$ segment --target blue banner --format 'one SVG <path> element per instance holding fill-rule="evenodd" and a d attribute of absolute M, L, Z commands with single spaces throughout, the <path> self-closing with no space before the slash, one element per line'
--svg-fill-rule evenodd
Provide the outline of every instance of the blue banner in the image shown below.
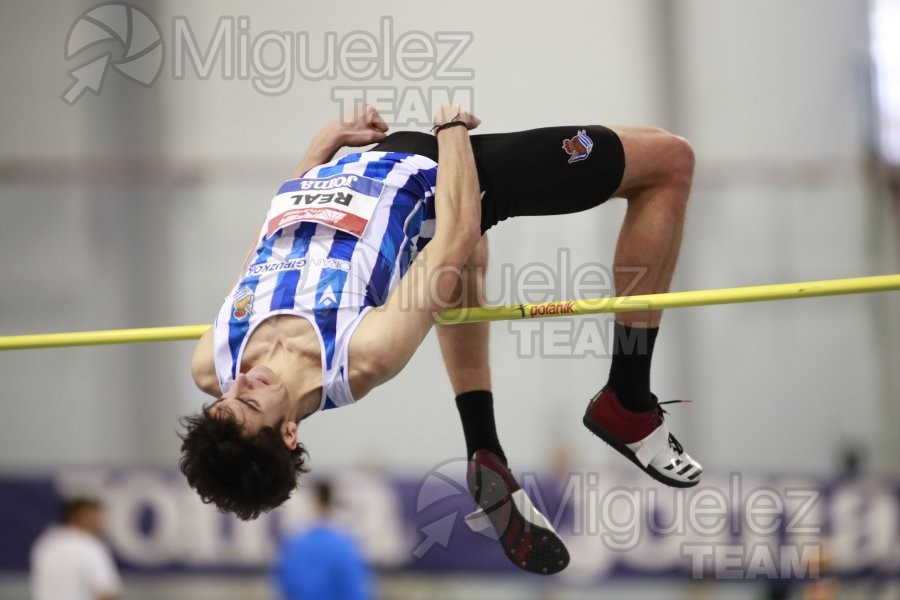
<path fill-rule="evenodd" d="M 561 476 L 518 474 L 521 485 L 566 541 L 573 559 L 562 577 L 589 584 L 606 578 L 661 576 L 727 579 L 809 579 L 825 575 L 894 577 L 900 575 L 900 483 L 875 480 L 822 481 L 794 476 L 705 475 L 704 483 L 692 490 L 675 490 L 657 485 L 636 471 L 574 472 Z M 280 544 L 315 521 L 306 477 L 290 502 L 252 522 L 243 522 L 203 504 L 176 471 L 144 469 L 95 469 L 62 472 L 42 477 L 19 475 L 0 476 L 0 573 L 26 572 L 30 547 L 39 534 L 56 520 L 60 497 L 82 495 L 98 496 L 104 504 L 105 536 L 124 573 L 265 573 L 276 558 Z M 399 478 L 366 471 L 346 472 L 332 477 L 337 504 L 333 521 L 353 535 L 372 564 L 381 569 L 428 572 L 517 573 L 490 535 L 469 531 L 462 518 L 476 508 L 464 482 L 465 461 L 455 460 L 436 466 L 421 479 Z"/>

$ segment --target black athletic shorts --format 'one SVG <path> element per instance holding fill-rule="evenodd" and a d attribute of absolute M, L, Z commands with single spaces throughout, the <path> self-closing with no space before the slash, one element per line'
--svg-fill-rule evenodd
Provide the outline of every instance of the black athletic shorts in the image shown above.
<path fill-rule="evenodd" d="M 624 152 L 620 139 L 612 130 L 602 126 L 563 126 L 543 128 L 511 133 L 472 135 L 471 141 L 482 193 L 482 233 L 508 217 L 565 214 L 579 212 L 598 206 L 610 197 L 621 183 L 625 166 Z M 390 135 L 371 150 L 417 154 L 438 160 L 437 141 L 434 135 L 417 132 L 397 132 Z"/>

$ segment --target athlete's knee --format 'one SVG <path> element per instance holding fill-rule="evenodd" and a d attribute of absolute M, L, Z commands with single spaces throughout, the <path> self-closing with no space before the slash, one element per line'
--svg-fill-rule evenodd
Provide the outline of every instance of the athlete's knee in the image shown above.
<path fill-rule="evenodd" d="M 653 129 L 648 135 L 651 139 L 649 143 L 652 155 L 652 161 L 657 167 L 654 174 L 655 183 L 665 185 L 685 185 L 689 186 L 692 180 L 695 166 L 695 156 L 693 148 L 688 140 L 662 129 Z"/>
<path fill-rule="evenodd" d="M 643 128 L 622 128 L 616 131 L 619 135 L 625 151 L 625 173 L 618 194 L 630 199 L 649 190 L 663 187 L 689 189 L 693 177 L 695 158 L 692 146 L 685 138 L 673 134 L 663 129 L 641 127 Z"/>
<path fill-rule="evenodd" d="M 680 185 L 684 185 L 689 187 L 692 181 L 695 167 L 695 154 L 692 146 L 688 140 L 682 137 L 666 133 L 666 144 L 667 148 L 665 152 L 668 175 L 672 182 Z"/>

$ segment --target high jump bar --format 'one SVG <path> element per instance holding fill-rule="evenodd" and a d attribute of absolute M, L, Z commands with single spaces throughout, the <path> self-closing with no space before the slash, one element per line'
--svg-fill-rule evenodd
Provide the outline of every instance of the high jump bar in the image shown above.
<path fill-rule="evenodd" d="M 528 319 L 610 313 L 649 311 L 673 308 L 755 302 L 900 290 L 900 274 L 867 277 L 717 289 L 551 302 L 444 310 L 437 319 L 438 324 L 459 324 L 490 321 Z M 192 325 L 145 328 L 0 336 L 0 350 L 10 350 L 188 340 L 200 338 L 211 325 Z"/>

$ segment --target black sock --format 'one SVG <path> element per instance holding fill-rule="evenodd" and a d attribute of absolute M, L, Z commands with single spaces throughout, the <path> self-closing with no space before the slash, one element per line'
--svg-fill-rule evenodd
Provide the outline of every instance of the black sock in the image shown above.
<path fill-rule="evenodd" d="M 485 449 L 490 451 L 497 455 L 503 463 L 508 463 L 497 436 L 493 410 L 493 397 L 490 391 L 477 390 L 464 393 L 457 396 L 456 401 L 462 424 L 467 448 L 467 458 L 471 458 L 475 451 Z"/>
<path fill-rule="evenodd" d="M 608 383 L 626 409 L 636 412 L 648 411 L 654 408 L 655 404 L 652 398 L 650 388 L 650 374 L 652 355 L 659 328 L 642 328 L 626 326 L 616 322 L 614 328 L 613 354 Z"/>

